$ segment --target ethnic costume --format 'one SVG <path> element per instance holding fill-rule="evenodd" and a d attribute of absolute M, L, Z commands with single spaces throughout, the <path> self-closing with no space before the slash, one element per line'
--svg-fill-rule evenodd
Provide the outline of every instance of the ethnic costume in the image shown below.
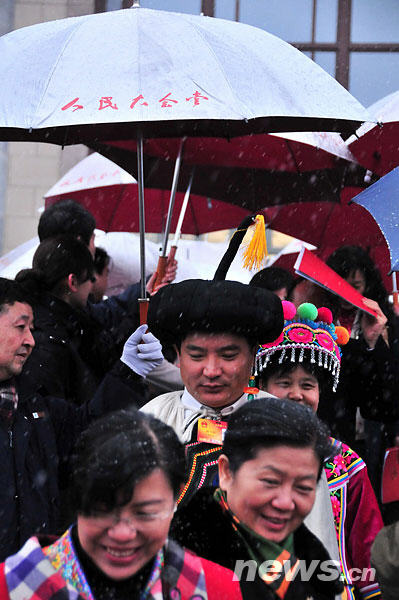
<path fill-rule="evenodd" d="M 380 598 L 381 594 L 378 583 L 374 581 L 374 574 L 371 570 L 370 559 L 371 546 L 376 535 L 383 525 L 379 507 L 369 480 L 365 463 L 349 446 L 337 440 L 333 440 L 338 453 L 324 465 L 327 478 L 339 551 L 342 574 L 345 582 L 347 597 L 352 600 L 357 597 L 368 599 Z M 334 391 L 338 385 L 341 357 L 339 345 L 348 342 L 349 335 L 345 328 L 333 326 L 331 311 L 324 307 L 318 310 L 313 304 L 305 303 L 296 309 L 292 303 L 284 301 L 283 306 L 285 321 L 282 333 L 275 342 L 263 344 L 257 353 L 256 370 L 261 378 L 264 371 L 267 373 L 268 366 L 280 364 L 296 366 L 309 365 L 315 370 L 319 369 L 330 374 Z M 315 534 L 319 535 L 317 530 L 313 530 Z"/>
<path fill-rule="evenodd" d="M 217 462 L 222 450 L 221 444 L 213 444 L 197 440 L 197 424 L 199 419 L 211 419 L 219 421 L 228 421 L 228 417 L 243 404 L 247 401 L 247 395 L 243 394 L 235 403 L 219 410 L 213 409 L 199 403 L 186 389 L 183 391 L 173 392 L 162 395 L 147 403 L 141 410 L 150 413 L 172 427 L 185 445 L 189 475 L 186 483 L 178 500 L 179 504 L 188 502 L 197 489 L 217 484 Z M 265 392 L 259 392 L 258 397 L 270 396 Z"/>
<path fill-rule="evenodd" d="M 0 567 L 0 597 L 4 600 L 21 600 L 52 600 L 56 598 L 60 600 L 97 600 L 93 594 L 76 551 L 71 530 L 69 530 L 51 546 L 42 548 L 36 538 L 30 538 L 18 553 L 8 558 Z M 193 597 L 205 600 L 239 600 L 241 596 L 238 583 L 232 581 L 233 574 L 224 568 L 201 558 L 183 549 L 171 540 L 154 558 L 147 578 L 138 594 L 130 596 L 143 600 L 163 600 L 167 598 L 179 598 L 186 600 Z M 118 600 L 118 594 L 112 597 Z"/>
<path fill-rule="evenodd" d="M 150 300 L 147 323 L 150 331 L 164 343 L 169 345 L 181 343 L 191 333 L 211 334 L 231 334 L 245 339 L 251 347 L 256 346 L 258 342 L 265 339 L 272 340 L 282 331 L 283 317 L 281 302 L 277 296 L 267 290 L 256 288 L 234 281 L 207 281 L 197 280 L 188 280 L 161 288 Z M 181 441 L 186 444 L 189 478 L 179 500 L 186 502 L 196 490 L 204 486 L 213 484 L 217 473 L 217 460 L 221 451 L 222 433 L 217 443 L 207 442 L 197 438 L 197 432 L 199 419 L 209 420 L 209 426 L 217 427 L 221 421 L 227 422 L 228 416 L 248 399 L 242 388 L 238 397 L 231 398 L 227 406 L 216 409 L 201 403 L 186 390 L 164 394 L 147 403 L 142 409 L 174 428 Z"/>

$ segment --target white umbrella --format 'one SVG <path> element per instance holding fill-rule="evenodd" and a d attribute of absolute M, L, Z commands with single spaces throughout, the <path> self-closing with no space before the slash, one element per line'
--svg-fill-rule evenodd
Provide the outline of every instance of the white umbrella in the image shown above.
<path fill-rule="evenodd" d="M 128 10 L 114 11 L 44 23 L 14 31 L 0 38 L 0 81 L 0 140 L 45 141 L 62 145 L 138 137 L 138 178 L 141 212 L 142 294 L 144 297 L 144 195 L 142 137 L 195 135 L 227 137 L 252 133 L 306 130 L 336 130 L 347 133 L 369 118 L 365 109 L 342 87 L 315 63 L 281 39 L 251 26 L 224 20 L 134 7 Z"/>
<path fill-rule="evenodd" d="M 314 62 L 280 38 L 248 25 L 220 19 L 139 8 L 133 8 L 42 23 L 14 31 L 0 38 L 0 74 L 3 84 L 0 90 L 0 134 L 3 140 L 33 139 L 63 144 L 92 141 L 96 139 L 119 139 L 135 137 L 138 129 L 147 137 L 198 135 L 227 137 L 258 132 L 329 130 L 351 131 L 356 124 L 369 119 L 368 113 L 356 99 Z"/>

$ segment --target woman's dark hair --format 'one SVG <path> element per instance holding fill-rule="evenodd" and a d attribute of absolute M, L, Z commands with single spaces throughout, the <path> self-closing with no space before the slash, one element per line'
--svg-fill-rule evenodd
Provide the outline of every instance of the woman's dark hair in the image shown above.
<path fill-rule="evenodd" d="M 383 283 L 380 272 L 367 252 L 362 248 L 358 246 L 342 246 L 333 252 L 326 261 L 327 265 L 342 277 L 346 279 L 352 273 L 357 270 L 361 271 L 365 278 L 366 285 L 364 295 L 378 303 L 383 311 L 386 312 L 388 302 L 387 297 L 387 292 Z"/>
<path fill-rule="evenodd" d="M 298 276 L 294 281 L 288 293 L 288 300 L 293 301 L 295 305 L 304 302 L 309 302 L 318 307 L 326 307 L 330 309 L 333 315 L 334 321 L 340 312 L 340 304 L 338 296 L 329 292 L 311 281 Z M 303 290 L 301 295 L 304 297 L 300 300 L 295 298 L 296 293 L 300 288 L 300 286 L 304 286 L 307 292 L 306 296 L 303 296 Z"/>
<path fill-rule="evenodd" d="M 104 249 L 100 247 L 96 247 L 95 249 L 94 264 L 94 268 L 96 273 L 100 275 L 104 272 L 105 267 L 109 265 L 111 258 L 109 254 Z"/>
<path fill-rule="evenodd" d="M 94 263 L 90 252 L 85 244 L 74 237 L 70 235 L 62 235 L 54 238 L 47 239 L 40 243 L 33 257 L 32 269 L 26 269 L 19 272 L 15 279 L 33 294 L 43 291 L 54 292 L 62 291 L 59 289 L 65 278 L 71 273 L 76 276 L 78 283 L 82 283 L 94 275 Z"/>
<path fill-rule="evenodd" d="M 331 390 L 333 382 L 333 377 L 330 371 L 329 371 L 322 366 L 318 366 L 318 363 L 312 363 L 310 357 L 310 351 L 305 350 L 304 359 L 300 362 L 292 362 L 290 359 L 290 355 L 285 355 L 282 361 L 280 363 L 280 353 L 276 353 L 272 355 L 265 369 L 260 372 L 258 378 L 260 388 L 265 389 L 267 385 L 267 381 L 273 376 L 281 376 L 291 374 L 296 368 L 301 367 L 308 373 L 317 379 L 320 391 L 320 397 L 324 396 L 327 390 Z"/>
<path fill-rule="evenodd" d="M 260 398 L 248 402 L 231 415 L 223 444 L 223 452 L 229 460 L 229 468 L 234 474 L 246 462 L 254 458 L 259 449 L 282 445 L 301 448 L 312 447 L 320 462 L 319 477 L 321 472 L 324 461 L 334 454 L 333 448 L 327 427 L 322 423 L 310 409 L 292 401 L 273 398 Z"/>
<path fill-rule="evenodd" d="M 132 409 L 117 411 L 97 420 L 81 435 L 73 461 L 73 471 L 71 496 L 73 505 L 78 514 L 88 515 L 100 505 L 107 511 L 126 504 L 130 501 L 136 484 L 157 469 L 161 470 L 170 484 L 176 499 L 186 476 L 186 468 L 184 448 L 173 429 L 154 417 L 145 413 Z"/>
<path fill-rule="evenodd" d="M 269 267 L 259 271 L 259 272 L 255 274 L 249 283 L 249 285 L 266 289 L 274 292 L 282 288 L 286 288 L 287 292 L 291 289 L 294 280 L 291 274 L 285 269 L 278 267 Z"/>
<path fill-rule="evenodd" d="M 47 208 L 41 215 L 38 226 L 38 233 L 40 241 L 60 235 L 65 234 L 69 234 L 75 237 L 79 237 L 88 247 L 96 225 L 93 215 L 78 203 L 71 200 L 63 200 Z"/>

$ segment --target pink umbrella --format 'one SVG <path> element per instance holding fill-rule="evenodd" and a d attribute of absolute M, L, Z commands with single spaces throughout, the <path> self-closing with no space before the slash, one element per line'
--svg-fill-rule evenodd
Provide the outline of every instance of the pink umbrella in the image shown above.
<path fill-rule="evenodd" d="M 65 174 L 45 195 L 45 203 L 46 207 L 67 198 L 74 200 L 82 205 L 94 215 L 98 228 L 107 231 L 118 231 L 139 232 L 138 184 L 133 177 L 114 163 L 97 153 L 93 153 L 81 161 Z M 182 233 L 198 235 L 208 232 L 235 227 L 250 212 L 240 207 L 198 195 L 191 195 L 182 225 Z M 147 188 L 145 197 L 146 227 L 148 232 L 159 233 L 164 230 L 169 201 L 169 191 Z M 178 218 L 184 197 L 183 193 L 178 192 L 176 196 L 176 210 L 172 217 L 171 231 L 175 231 Z"/>

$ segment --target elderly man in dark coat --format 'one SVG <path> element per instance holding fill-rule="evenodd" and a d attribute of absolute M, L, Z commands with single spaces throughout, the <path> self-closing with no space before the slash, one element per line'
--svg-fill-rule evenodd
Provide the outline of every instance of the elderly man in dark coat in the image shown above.
<path fill-rule="evenodd" d="M 124 363 L 129 362 L 135 372 L 119 361 L 103 381 L 92 399 L 79 407 L 58 398 L 41 396 L 39 392 L 27 396 L 19 391 L 19 376 L 34 346 L 33 330 L 33 315 L 29 297 L 17 282 L 0 278 L 0 462 L 1 466 L 0 483 L 0 562 L 16 551 L 31 535 L 42 532 L 57 533 L 60 501 L 60 479 L 67 471 L 68 463 L 78 435 L 92 419 L 109 411 L 125 407 L 134 401 L 134 388 L 139 402 L 141 377 L 137 374 L 147 372 L 162 360 L 160 345 L 153 337 L 146 339 L 151 347 L 150 359 L 142 355 L 136 348 L 143 335 L 141 330 L 131 335 L 129 348 L 124 351 Z"/>

